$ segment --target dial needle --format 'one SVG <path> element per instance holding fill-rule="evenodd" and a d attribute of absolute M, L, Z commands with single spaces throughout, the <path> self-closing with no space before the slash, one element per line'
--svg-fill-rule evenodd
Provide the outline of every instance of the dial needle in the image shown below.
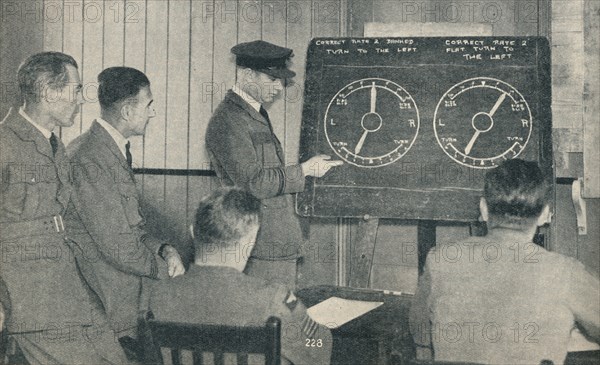
<path fill-rule="evenodd" d="M 465 154 L 468 156 L 476 140 L 481 132 L 478 130 L 477 129 L 475 133 L 469 142 L 465 150 Z"/>
<path fill-rule="evenodd" d="M 492 117 L 500 106 L 504 100 L 506 96 L 506 93 L 502 93 L 489 113 L 489 116 Z"/>
<path fill-rule="evenodd" d="M 370 112 L 375 114 L 376 108 L 377 91 L 376 89 L 375 82 L 372 83 L 372 84 L 370 96 L 371 97 L 370 102 Z"/>
<path fill-rule="evenodd" d="M 364 144 L 366 138 L 369 132 L 368 130 L 365 130 L 362 135 L 358 143 L 355 148 L 355 154 L 359 154 Z"/>
<path fill-rule="evenodd" d="M 502 93 L 490 111 L 490 112 L 486 114 L 491 118 L 492 118 L 495 113 L 498 109 L 504 100 L 506 96 L 506 93 Z M 478 129 L 477 128 L 475 133 L 469 142 L 465 150 L 465 154 L 468 155 L 471 151 L 476 140 L 481 133 L 481 132 L 483 132 Z M 486 113 L 481 113 L 484 114 Z"/>

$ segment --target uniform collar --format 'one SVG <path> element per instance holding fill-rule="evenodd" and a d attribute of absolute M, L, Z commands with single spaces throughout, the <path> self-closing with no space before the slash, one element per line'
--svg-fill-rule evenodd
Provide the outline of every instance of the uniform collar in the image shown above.
<path fill-rule="evenodd" d="M 126 145 L 129 141 L 115 128 L 108 122 L 101 118 L 97 118 L 96 120 L 100 126 L 104 128 L 113 139 L 124 157 L 126 156 Z"/>
<path fill-rule="evenodd" d="M 258 112 L 259 112 L 262 105 L 251 96 L 243 90 L 243 88 L 237 83 L 233 86 L 232 91 L 238 95 L 245 101 L 249 104 Z"/>
<path fill-rule="evenodd" d="M 19 114 L 26 120 L 31 124 L 44 135 L 45 138 L 48 139 L 51 137 L 52 131 L 45 128 L 37 123 L 26 113 L 22 107 L 20 107 L 19 110 Z"/>

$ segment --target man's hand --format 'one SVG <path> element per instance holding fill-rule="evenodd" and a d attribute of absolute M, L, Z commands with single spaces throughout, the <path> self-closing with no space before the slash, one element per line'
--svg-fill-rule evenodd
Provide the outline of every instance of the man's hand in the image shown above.
<path fill-rule="evenodd" d="M 322 177 L 333 167 L 339 166 L 343 164 L 343 161 L 335 160 L 331 160 L 331 157 L 327 155 L 318 155 L 313 157 L 301 164 L 302 171 L 305 177 L 306 176 Z"/>
<path fill-rule="evenodd" d="M 177 250 L 173 246 L 169 245 L 165 245 L 162 254 L 163 258 L 167 264 L 168 269 L 168 273 L 171 278 L 181 275 L 185 274 L 185 269 L 180 256 Z"/>

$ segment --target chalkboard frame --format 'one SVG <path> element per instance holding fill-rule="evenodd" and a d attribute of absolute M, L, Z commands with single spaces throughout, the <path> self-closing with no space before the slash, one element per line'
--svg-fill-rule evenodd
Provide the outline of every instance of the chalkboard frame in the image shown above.
<path fill-rule="evenodd" d="M 333 217 L 362 218 L 366 217 L 472 222 L 478 219 L 478 202 L 481 195 L 483 186 L 471 190 L 459 191 L 454 190 L 421 192 L 382 188 L 356 188 L 330 187 L 319 184 L 320 178 L 307 178 L 306 190 L 296 196 L 296 210 L 299 215 L 310 217 Z M 535 45 L 535 81 L 537 85 L 537 104 L 529 107 L 535 110 L 535 120 L 545 122 L 537 124 L 537 162 L 550 179 L 554 178 L 552 151 L 551 77 L 550 49 L 548 40 L 544 37 L 412 37 L 416 42 L 431 39 L 460 40 L 501 39 L 505 41 L 526 42 Z M 326 153 L 337 159 L 332 151 L 323 150 L 316 141 L 319 133 L 323 133 L 319 124 L 323 116 L 323 110 L 319 110 L 319 102 L 320 83 L 323 78 L 323 70 L 331 63 L 316 44 L 332 43 L 343 40 L 349 43 L 353 40 L 369 40 L 372 44 L 375 40 L 400 39 L 396 37 L 375 37 L 371 38 L 314 38 L 308 46 L 300 147 L 300 161 L 304 162 L 315 154 Z"/>

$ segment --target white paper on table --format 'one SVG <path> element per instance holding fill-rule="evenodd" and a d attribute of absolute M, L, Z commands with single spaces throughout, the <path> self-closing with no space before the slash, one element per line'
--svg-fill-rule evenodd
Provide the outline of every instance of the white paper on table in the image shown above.
<path fill-rule="evenodd" d="M 382 305 L 384 302 L 372 302 L 344 299 L 336 297 L 332 297 L 307 309 L 307 312 L 314 321 L 331 329 L 337 328 L 353 319 L 358 317 Z"/>

